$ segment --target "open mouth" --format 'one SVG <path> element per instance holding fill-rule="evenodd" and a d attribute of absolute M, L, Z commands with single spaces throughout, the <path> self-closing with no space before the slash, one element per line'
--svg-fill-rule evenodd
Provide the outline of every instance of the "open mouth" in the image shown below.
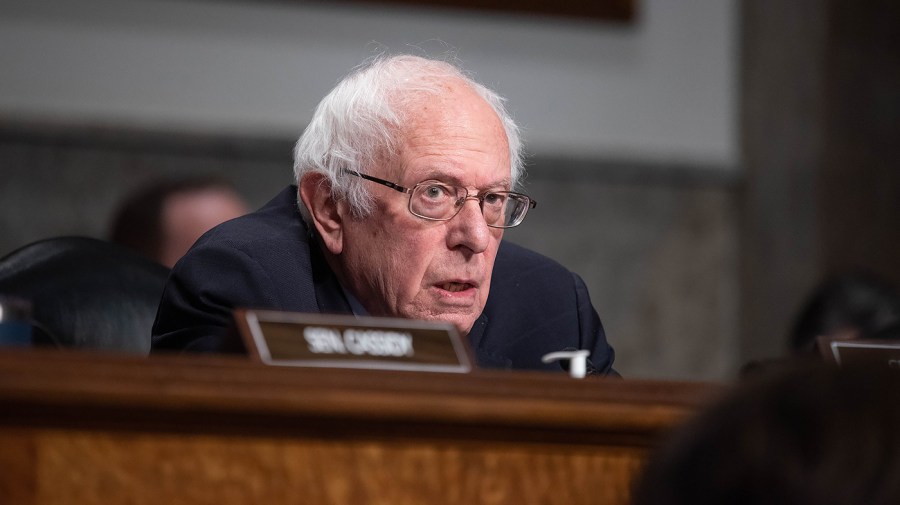
<path fill-rule="evenodd" d="M 460 292 L 474 287 L 471 283 L 451 282 L 447 282 L 437 285 L 442 289 L 449 292 Z"/>

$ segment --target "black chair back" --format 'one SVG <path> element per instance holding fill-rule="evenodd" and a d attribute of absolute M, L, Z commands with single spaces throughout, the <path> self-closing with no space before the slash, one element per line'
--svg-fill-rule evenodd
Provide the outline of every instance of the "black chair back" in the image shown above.
<path fill-rule="evenodd" d="M 28 300 L 32 306 L 33 339 L 36 344 L 47 344 L 67 348 L 84 348 L 119 351 L 149 355 L 151 328 L 169 270 L 119 245 L 88 237 L 59 237 L 39 241 L 25 246 L 0 259 L 0 296 Z"/>

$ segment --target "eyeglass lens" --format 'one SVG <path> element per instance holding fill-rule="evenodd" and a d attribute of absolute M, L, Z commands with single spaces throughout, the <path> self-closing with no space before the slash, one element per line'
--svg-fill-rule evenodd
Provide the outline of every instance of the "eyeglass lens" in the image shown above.
<path fill-rule="evenodd" d="M 467 189 L 458 187 L 448 186 L 435 181 L 426 181 L 415 186 L 410 196 L 409 210 L 414 214 L 424 218 L 440 220 L 450 219 L 458 213 L 467 198 L 477 198 L 488 226 L 501 227 L 508 227 L 515 226 L 520 223 L 528 206 L 528 198 L 514 193 L 504 192 L 492 192 L 479 195 L 468 195 Z"/>

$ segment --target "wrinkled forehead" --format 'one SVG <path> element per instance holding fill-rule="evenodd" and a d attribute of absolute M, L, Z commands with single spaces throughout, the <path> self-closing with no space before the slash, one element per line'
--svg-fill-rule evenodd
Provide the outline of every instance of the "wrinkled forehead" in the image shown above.
<path fill-rule="evenodd" d="M 402 175 L 397 171 L 405 158 L 412 156 L 447 154 L 448 162 L 456 156 L 472 156 L 489 165 L 492 172 L 499 170 L 508 178 L 510 167 L 508 140 L 501 120 L 494 109 L 474 90 L 463 81 L 443 82 L 439 93 L 417 93 L 405 100 L 400 125 L 397 132 L 397 144 L 391 153 L 389 162 L 381 165 L 394 168 L 392 175 Z"/>
<path fill-rule="evenodd" d="M 483 124 L 499 127 L 502 132 L 502 124 L 500 118 L 488 102 L 468 83 L 458 78 L 446 78 L 434 82 L 425 90 L 410 89 L 404 92 L 398 92 L 396 96 L 391 98 L 400 114 L 402 127 L 413 126 L 422 122 L 449 121 L 461 117 L 478 117 Z"/>

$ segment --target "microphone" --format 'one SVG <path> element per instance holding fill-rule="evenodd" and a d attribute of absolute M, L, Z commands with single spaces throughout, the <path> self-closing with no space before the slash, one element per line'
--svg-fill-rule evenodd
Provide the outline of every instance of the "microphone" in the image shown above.
<path fill-rule="evenodd" d="M 588 358 L 590 351 L 586 350 L 578 350 L 572 347 L 567 347 L 560 351 L 548 353 L 542 356 L 542 363 L 549 363 L 558 361 L 563 369 L 569 373 L 572 378 L 583 378 L 587 375 L 597 375 L 599 372 L 593 364 Z"/>

